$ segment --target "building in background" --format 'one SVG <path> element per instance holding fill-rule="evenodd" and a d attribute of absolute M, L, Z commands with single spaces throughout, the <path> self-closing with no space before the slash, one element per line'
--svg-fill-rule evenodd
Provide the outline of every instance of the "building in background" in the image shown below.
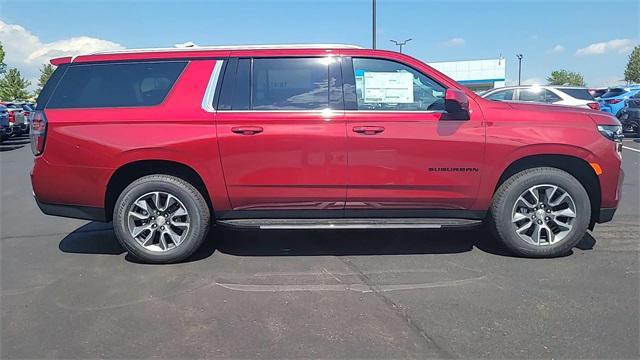
<path fill-rule="evenodd" d="M 503 58 L 497 58 L 495 59 L 459 61 L 439 62 L 428 63 L 429 65 L 452 78 L 472 90 L 477 92 L 505 86 L 506 70 L 506 60 Z"/>

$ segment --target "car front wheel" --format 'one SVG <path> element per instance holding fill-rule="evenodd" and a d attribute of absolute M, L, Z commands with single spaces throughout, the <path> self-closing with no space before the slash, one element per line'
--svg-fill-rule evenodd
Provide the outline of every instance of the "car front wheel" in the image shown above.
<path fill-rule="evenodd" d="M 200 192 L 185 180 L 170 175 L 150 175 L 138 179 L 125 188 L 117 200 L 113 217 L 114 231 L 119 241 L 126 250 L 137 259 L 149 263 L 172 263 L 181 261 L 185 259 L 198 249 L 206 237 L 209 228 L 210 214 L 206 201 Z"/>
<path fill-rule="evenodd" d="M 490 215 L 490 225 L 500 241 L 517 255 L 531 257 L 553 257 L 565 255 L 585 236 L 591 217 L 591 206 L 587 192 L 578 180 L 568 173 L 557 168 L 542 167 L 525 170 L 514 175 L 505 181 L 495 193 Z"/>

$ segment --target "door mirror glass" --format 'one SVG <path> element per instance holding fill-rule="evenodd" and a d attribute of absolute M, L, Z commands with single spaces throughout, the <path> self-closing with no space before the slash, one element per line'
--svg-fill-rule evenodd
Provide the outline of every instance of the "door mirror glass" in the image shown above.
<path fill-rule="evenodd" d="M 466 94 L 462 90 L 456 89 L 447 89 L 445 93 L 445 108 L 446 112 L 441 119 L 446 120 L 470 120 L 469 107 L 469 100 Z"/>

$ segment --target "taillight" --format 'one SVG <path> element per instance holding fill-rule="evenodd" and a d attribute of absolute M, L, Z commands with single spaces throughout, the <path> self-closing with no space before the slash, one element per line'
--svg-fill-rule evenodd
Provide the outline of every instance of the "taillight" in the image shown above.
<path fill-rule="evenodd" d="M 12 125 L 15 121 L 15 114 L 13 112 L 9 112 L 8 116 L 9 120 L 9 124 Z"/>
<path fill-rule="evenodd" d="M 600 110 L 600 106 L 599 103 L 595 102 L 591 103 L 587 103 L 587 106 L 592 109 L 596 110 Z"/>
<path fill-rule="evenodd" d="M 35 111 L 32 117 L 32 120 L 30 126 L 30 132 L 31 148 L 34 155 L 35 156 L 42 154 L 45 145 L 47 126 L 47 122 L 46 117 L 43 111 Z"/>
<path fill-rule="evenodd" d="M 621 99 L 612 99 L 610 100 L 609 100 L 604 101 L 608 104 L 616 104 L 622 101 Z"/>

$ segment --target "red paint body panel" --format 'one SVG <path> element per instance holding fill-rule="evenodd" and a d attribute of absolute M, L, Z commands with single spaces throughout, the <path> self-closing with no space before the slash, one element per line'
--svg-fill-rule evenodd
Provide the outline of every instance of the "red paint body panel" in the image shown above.
<path fill-rule="evenodd" d="M 215 206 L 229 207 L 219 155 L 213 114 L 201 109 L 202 97 L 215 62 L 214 60 L 191 62 L 163 103 L 159 106 L 147 107 L 88 109 L 50 109 L 45 111 L 48 121 L 48 132 L 44 154 L 35 159 L 32 175 L 34 192 L 37 198 L 44 202 L 100 207 L 104 207 L 106 187 L 111 175 L 119 168 L 129 163 L 142 160 L 169 160 L 184 164 L 194 169 L 202 177 Z"/>
<path fill-rule="evenodd" d="M 417 112 L 395 113 L 354 111 L 347 113 L 347 130 L 349 150 L 349 166 L 347 208 L 360 209 L 468 209 L 475 198 L 483 169 L 485 141 L 482 114 L 474 110 L 471 121 L 451 121 L 441 120 L 442 113 L 434 112 Z M 354 132 L 353 128 L 363 126 L 377 126 L 385 130 L 373 136 Z M 456 173 L 439 170 L 441 168 L 466 168 L 470 170 Z"/>
<path fill-rule="evenodd" d="M 617 124 L 615 119 L 601 112 L 567 107 L 493 102 L 482 98 L 420 61 L 396 52 L 361 49 L 250 49 L 140 52 L 90 55 L 52 60 L 53 64 L 151 59 L 191 59 L 188 65 L 163 103 L 157 106 L 145 107 L 86 109 L 47 109 L 48 130 L 44 153 L 35 159 L 32 175 L 34 194 L 43 202 L 104 208 L 106 187 L 113 173 L 123 165 L 142 160 L 169 160 L 189 166 L 201 176 L 216 211 L 259 209 L 452 209 L 487 210 L 499 179 L 510 164 L 525 157 L 544 154 L 563 154 L 599 164 L 604 172 L 599 177 L 602 207 L 612 208 L 617 206 L 622 178 L 621 161 L 614 144 L 596 131 L 596 124 Z M 469 99 L 471 119 L 467 121 L 443 120 L 438 112 L 391 112 L 335 111 L 329 116 L 320 112 L 207 112 L 200 106 L 216 60 L 228 57 L 322 56 L 384 57 L 406 64 L 426 74 L 447 87 L 462 90 Z M 429 168 L 466 168 L 470 171 L 429 171 Z"/>
<path fill-rule="evenodd" d="M 325 117 L 319 112 L 221 112 L 216 115 L 219 143 L 230 202 L 234 210 L 301 209 L 343 209 L 346 196 L 347 174 L 347 140 L 345 134 L 345 125 L 342 113 L 335 112 L 329 117 Z M 245 135 L 232 132 L 233 127 L 262 127 L 264 131 L 254 135 Z"/>

